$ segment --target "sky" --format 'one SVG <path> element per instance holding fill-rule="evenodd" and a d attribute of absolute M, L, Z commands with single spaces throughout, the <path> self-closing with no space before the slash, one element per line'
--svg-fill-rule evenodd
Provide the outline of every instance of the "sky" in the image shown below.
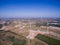
<path fill-rule="evenodd" d="M 60 18 L 60 0 L 0 0 L 0 18 L 11 18 L 16 17 L 14 18 L 23 17 L 49 17 Z"/>

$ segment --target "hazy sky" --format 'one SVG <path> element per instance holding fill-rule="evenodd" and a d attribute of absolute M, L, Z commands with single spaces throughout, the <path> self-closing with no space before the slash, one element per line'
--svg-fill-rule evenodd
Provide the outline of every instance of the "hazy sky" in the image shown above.
<path fill-rule="evenodd" d="M 58 0 L 0 0 L 0 18 L 5 17 L 10 17 L 8 18 L 13 17 L 60 17 L 60 1 Z"/>

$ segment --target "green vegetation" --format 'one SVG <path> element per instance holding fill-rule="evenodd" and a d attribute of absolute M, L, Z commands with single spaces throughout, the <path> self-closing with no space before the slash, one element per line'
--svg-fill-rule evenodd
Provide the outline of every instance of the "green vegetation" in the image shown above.
<path fill-rule="evenodd" d="M 45 42 L 49 44 L 50 45 L 60 45 L 60 40 L 57 40 L 50 37 L 38 34 L 36 37 L 36 38 Z"/>
<path fill-rule="evenodd" d="M 40 26 L 47 26 L 47 22 L 39 22 L 34 24 L 39 27 Z"/>
<path fill-rule="evenodd" d="M 46 45 L 39 40 L 35 38 L 36 39 L 30 40 L 30 44 L 33 45 Z"/>
<path fill-rule="evenodd" d="M 4 45 L 1 43 L 0 41 L 0 45 Z"/>
<path fill-rule="evenodd" d="M 6 38 L 6 39 L 12 42 L 14 42 L 15 38 L 14 36 L 9 36 L 7 37 Z"/>
<path fill-rule="evenodd" d="M 24 36 L 22 36 L 10 31 L 3 31 L 3 30 L 0 30 L 0 33 L 3 36 L 3 34 L 5 34 L 6 33 L 6 36 L 2 37 L 0 41 L 0 45 L 5 45 L 6 43 L 3 42 L 1 42 L 2 41 L 2 39 L 5 39 L 5 41 L 8 41 L 7 43 L 9 43 L 9 41 L 11 41 L 11 43 L 13 43 L 12 45 L 26 45 L 27 41 L 26 38 Z M 18 38 L 16 36 L 18 36 Z M 9 35 L 12 34 L 12 35 Z M 7 34 L 9 34 L 7 35 Z M 9 33 L 8 32 L 9 32 Z M 0 36 L 1 37 L 1 36 Z"/>
<path fill-rule="evenodd" d="M 7 36 L 7 40 L 12 41 L 10 42 L 15 42 L 11 45 L 26 45 L 26 40 L 21 38 L 22 39 L 18 39 L 13 36 L 9 36 L 8 38 Z"/>
<path fill-rule="evenodd" d="M 26 40 L 25 39 L 21 40 L 23 39 L 16 39 L 12 45 L 26 45 Z"/>

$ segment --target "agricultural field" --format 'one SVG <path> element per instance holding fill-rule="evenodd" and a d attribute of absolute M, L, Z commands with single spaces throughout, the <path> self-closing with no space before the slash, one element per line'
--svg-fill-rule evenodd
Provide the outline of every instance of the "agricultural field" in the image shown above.
<path fill-rule="evenodd" d="M 45 23 L 47 22 L 36 21 L 38 20 L 34 21 L 35 20 L 31 21 L 33 20 L 25 20 L 27 21 L 20 20 L 22 21 L 18 20 L 13 20 L 15 21 L 11 21 L 11 23 L 6 25 L 6 24 L 1 28 L 0 29 L 0 45 L 10 45 L 8 44 L 13 45 L 56 45 L 56 44 L 60 45 L 59 41 L 60 43 L 60 28 L 59 27 L 49 26 Z M 53 44 L 52 42 L 53 40 Z M 55 41 L 55 42 L 54 43 L 54 41 Z"/>
<path fill-rule="evenodd" d="M 0 30 L 0 45 L 26 45 L 27 39 L 23 36 L 17 34 L 13 32 Z"/>
<path fill-rule="evenodd" d="M 20 35 L 13 32 L 9 31 L 0 30 L 0 45 L 46 45 L 37 39 L 33 39 L 33 40 L 28 39 L 20 34 Z"/>
<path fill-rule="evenodd" d="M 39 34 L 36 36 L 36 38 L 45 42 L 49 45 L 60 45 L 60 40 L 57 40 L 53 38 L 46 36 Z"/>

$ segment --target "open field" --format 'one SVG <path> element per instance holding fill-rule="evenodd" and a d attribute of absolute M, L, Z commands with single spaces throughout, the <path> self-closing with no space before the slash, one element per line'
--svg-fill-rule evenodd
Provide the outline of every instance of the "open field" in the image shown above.
<path fill-rule="evenodd" d="M 26 45 L 26 44 L 27 40 L 26 42 L 27 39 L 23 36 L 17 34 L 13 32 L 0 30 L 0 44 L 3 45 Z"/>
<path fill-rule="evenodd" d="M 46 25 L 44 25 L 46 22 L 43 23 L 43 24 L 40 23 L 40 21 L 37 21 L 37 20 L 35 21 L 34 20 L 31 20 L 29 21 L 29 20 L 23 21 L 22 20 L 20 21 L 20 20 L 15 20 L 11 22 L 10 24 L 7 25 L 5 25 L 0 29 L 0 36 L 2 36 L 2 38 L 0 37 L 1 39 L 0 39 L 0 44 L 3 45 L 5 44 L 5 42 L 7 42 L 6 45 L 9 45 L 7 43 L 11 43 L 11 45 L 24 45 L 24 43 L 27 43 L 25 45 L 56 45 L 57 44 L 59 45 L 60 43 L 59 42 L 60 42 L 60 28 L 59 27 L 54 27 L 54 26 L 46 26 Z M 2 39 L 4 40 L 3 38 L 6 38 L 5 40 L 7 41 L 3 42 L 4 44 L 2 44 L 2 42 L 1 43 Z M 36 23 L 39 22 L 39 24 L 42 24 L 37 26 L 36 26 Z M 1 30 L 3 30 L 1 34 Z M 39 36 L 36 35 L 41 34 Z M 52 41 L 54 42 L 53 44 L 52 44 Z M 24 38 L 21 40 L 21 38 Z M 26 42 L 25 42 L 25 39 L 26 39 Z M 3 36 L 4 34 L 5 36 Z M 24 41 L 22 41 L 24 39 Z M 23 36 L 21 37 L 21 36 Z M 14 38 L 14 37 L 16 37 Z M 19 43 L 17 44 L 17 43 Z M 41 39 L 40 39 L 41 38 Z M 59 40 L 59 41 L 58 41 Z M 22 42 L 21 41 L 22 41 Z M 55 41 L 55 42 L 54 41 Z M 14 43 L 13 42 L 14 42 Z M 21 42 L 21 43 L 20 42 Z M 22 44 L 23 43 L 23 44 Z"/>
<path fill-rule="evenodd" d="M 49 44 L 47 45 L 60 45 L 60 40 L 57 40 L 53 38 L 46 36 L 38 34 L 36 37 L 36 38 L 45 42 Z"/>
<path fill-rule="evenodd" d="M 15 33 L 15 32 L 8 31 L 0 30 L 0 45 L 46 45 L 40 41 L 36 39 L 31 40 L 26 38 L 20 34 L 20 35 Z"/>

